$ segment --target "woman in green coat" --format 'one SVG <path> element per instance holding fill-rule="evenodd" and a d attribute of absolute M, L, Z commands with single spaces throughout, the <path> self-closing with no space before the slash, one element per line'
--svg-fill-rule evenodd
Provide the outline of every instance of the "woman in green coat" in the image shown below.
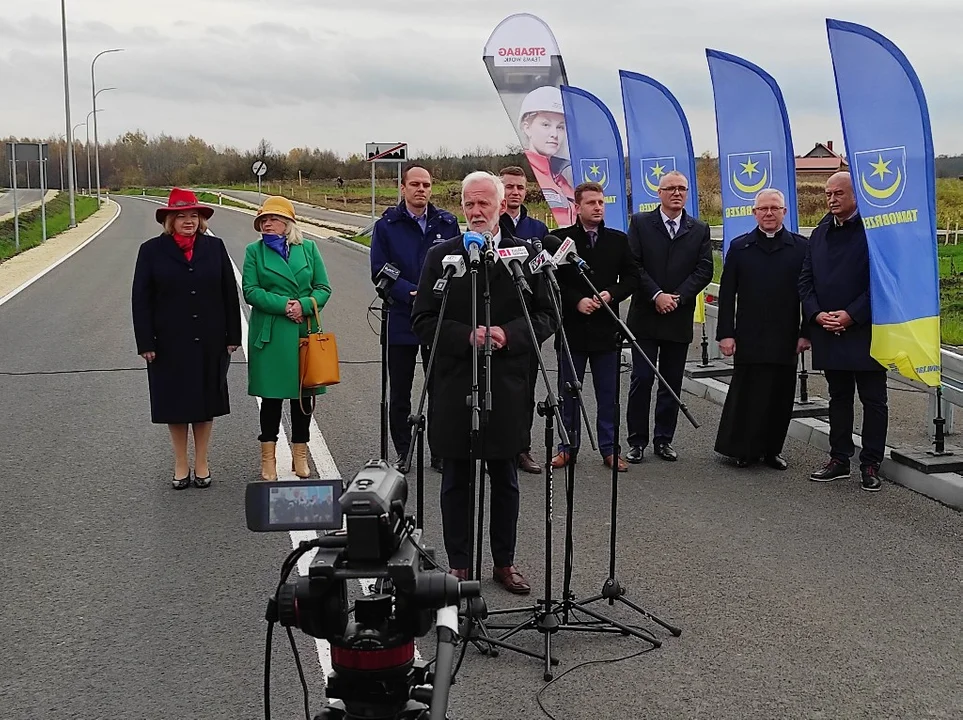
<path fill-rule="evenodd" d="M 268 197 L 253 220 L 255 228 L 263 237 L 246 248 L 242 281 L 243 297 L 252 306 L 248 343 L 248 394 L 262 398 L 260 413 L 261 473 L 264 480 L 277 480 L 275 449 L 279 433 L 283 399 L 289 399 L 291 411 L 293 471 L 302 479 L 311 475 L 307 459 L 307 446 L 311 413 L 303 411 L 312 405 L 311 395 L 325 392 L 323 388 L 305 391 L 302 399 L 299 380 L 299 339 L 308 335 L 309 324 L 315 329 L 313 297 L 320 312 L 332 293 L 322 258 L 315 242 L 304 242 L 296 222 L 293 204 L 284 197 Z"/>

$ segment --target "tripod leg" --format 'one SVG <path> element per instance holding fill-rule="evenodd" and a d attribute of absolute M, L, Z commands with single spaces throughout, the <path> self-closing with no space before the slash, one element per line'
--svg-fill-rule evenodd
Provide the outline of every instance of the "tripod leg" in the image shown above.
<path fill-rule="evenodd" d="M 480 463 L 478 475 L 478 499 L 477 522 L 477 555 L 475 559 L 475 579 L 481 581 L 481 572 L 485 509 L 485 484 L 486 462 L 483 458 Z"/>
<path fill-rule="evenodd" d="M 657 648 L 661 646 L 661 641 L 645 631 L 632 628 L 624 624 L 610 618 L 580 604 L 578 610 L 604 623 L 609 624 L 622 631 L 623 634 L 630 635 L 650 643 Z"/>
<path fill-rule="evenodd" d="M 618 596 L 615 599 L 631 608 L 643 616 L 656 623 L 670 632 L 674 637 L 678 637 L 682 634 L 682 630 L 658 618 L 623 596 Z"/>

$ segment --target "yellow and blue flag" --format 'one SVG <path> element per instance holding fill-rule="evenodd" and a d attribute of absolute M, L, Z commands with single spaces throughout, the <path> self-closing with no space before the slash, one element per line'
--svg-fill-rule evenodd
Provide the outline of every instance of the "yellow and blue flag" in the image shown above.
<path fill-rule="evenodd" d="M 723 213 L 723 254 L 727 252 L 730 242 L 735 238 L 754 229 L 757 224 L 752 211 L 755 195 L 763 189 L 772 188 L 780 191 L 785 195 L 787 211 L 784 225 L 795 233 L 798 229 L 798 214 L 796 196 L 795 162 L 788 115 L 780 88 L 772 76 L 752 63 L 728 53 L 707 49 L 706 53 L 713 89 L 716 118 Z"/>
<path fill-rule="evenodd" d="M 906 57 L 891 41 L 867 27 L 829 19 L 827 26 L 844 136 L 858 207 L 866 230 L 870 262 L 870 291 L 873 325 L 871 355 L 884 366 L 933 387 L 941 384 L 939 277 L 936 239 L 935 162 L 928 108 L 919 79 Z"/>
<path fill-rule="evenodd" d="M 608 108 L 595 96 L 579 88 L 563 85 L 560 89 L 576 186 L 583 182 L 597 182 L 602 185 L 605 198 L 605 226 L 625 232 L 628 228 L 626 193 L 625 165 L 622 142 L 615 120 Z"/>
<path fill-rule="evenodd" d="M 629 71 L 619 70 L 625 114 L 633 213 L 655 210 L 661 202 L 658 194 L 659 180 L 669 171 L 678 171 L 687 177 L 689 190 L 686 200 L 685 211 L 697 219 L 699 206 L 694 153 L 689 126 L 681 106 L 667 87 L 650 77 Z"/>

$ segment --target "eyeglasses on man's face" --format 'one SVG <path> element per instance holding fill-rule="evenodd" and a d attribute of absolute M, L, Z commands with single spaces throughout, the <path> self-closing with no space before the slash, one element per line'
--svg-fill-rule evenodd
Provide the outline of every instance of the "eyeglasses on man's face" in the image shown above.
<path fill-rule="evenodd" d="M 776 214 L 780 212 L 785 210 L 786 208 L 782 206 L 767 206 L 765 207 L 758 207 L 754 208 L 754 211 L 764 215 L 771 213 Z"/>
<path fill-rule="evenodd" d="M 679 193 L 684 193 L 688 190 L 687 186 L 679 185 L 675 186 L 668 186 L 659 188 L 659 192 L 665 192 L 670 194 Z"/>

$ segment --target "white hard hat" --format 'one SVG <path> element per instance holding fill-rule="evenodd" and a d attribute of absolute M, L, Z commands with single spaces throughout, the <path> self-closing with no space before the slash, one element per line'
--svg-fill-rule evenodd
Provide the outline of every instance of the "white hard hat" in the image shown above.
<path fill-rule="evenodd" d="M 518 117 L 519 125 L 526 114 L 539 112 L 549 112 L 561 114 L 564 113 L 560 90 L 556 87 L 552 86 L 542 86 L 530 92 L 524 99 L 521 106 Z"/>

